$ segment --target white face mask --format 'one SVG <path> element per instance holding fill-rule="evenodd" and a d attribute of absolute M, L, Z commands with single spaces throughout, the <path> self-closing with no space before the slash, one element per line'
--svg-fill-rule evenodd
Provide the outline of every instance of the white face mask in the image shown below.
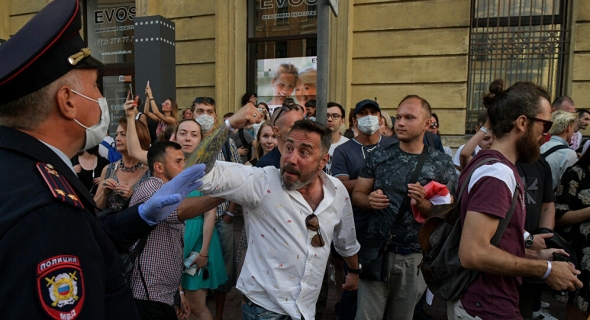
<path fill-rule="evenodd" d="M 362 132 L 368 135 L 372 135 L 379 130 L 379 116 L 368 115 L 359 119 L 358 120 L 358 129 Z"/>
<path fill-rule="evenodd" d="M 204 133 L 209 132 L 213 127 L 215 120 L 215 118 L 206 114 L 203 114 L 196 117 L 195 120 L 200 124 L 202 129 Z"/>
<path fill-rule="evenodd" d="M 83 150 L 86 150 L 100 144 L 106 135 L 108 131 L 108 127 L 110 122 L 110 118 L 109 114 L 108 105 L 106 98 L 100 98 L 97 100 L 88 97 L 72 89 L 72 93 L 73 92 L 91 101 L 98 103 L 101 111 L 101 117 L 100 122 L 90 127 L 85 126 L 75 119 L 74 120 L 77 124 L 86 129 L 85 136 L 86 134 L 86 141 Z"/>

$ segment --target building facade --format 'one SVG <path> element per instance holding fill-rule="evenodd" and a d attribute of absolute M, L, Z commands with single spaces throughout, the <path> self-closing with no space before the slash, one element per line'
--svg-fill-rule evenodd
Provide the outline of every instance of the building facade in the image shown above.
<path fill-rule="evenodd" d="M 417 94 L 426 98 L 440 117 L 441 132 L 450 146 L 456 146 L 464 141 L 465 134 L 473 131 L 482 96 L 493 79 L 503 77 L 509 84 L 522 80 L 534 81 L 548 88 L 553 96 L 570 95 L 578 108 L 590 108 L 590 36 L 590 1 L 570 0 L 339 0 L 339 17 L 330 16 L 330 47 L 328 101 L 336 101 L 349 108 L 362 99 L 375 99 L 393 115 L 398 102 L 407 94 Z M 240 98 L 247 91 L 258 92 L 259 100 L 271 102 L 278 91 L 278 82 L 294 86 L 289 96 L 303 101 L 313 96 L 299 76 L 300 82 L 276 80 L 279 69 L 295 66 L 298 73 L 313 71 L 317 63 L 317 6 L 326 4 L 321 0 L 81 0 L 84 10 L 84 36 L 91 48 L 101 42 L 119 41 L 111 52 L 118 52 L 120 56 L 106 56 L 107 67 L 102 75 L 105 88 L 110 82 L 121 87 L 134 81 L 133 39 L 133 30 L 122 26 L 133 26 L 134 16 L 162 16 L 174 23 L 175 33 L 176 98 L 181 109 L 190 106 L 196 96 L 210 96 L 216 99 L 220 115 L 240 108 Z M 0 0 L 0 39 L 7 39 L 21 28 L 49 0 Z M 95 32 L 107 30 L 109 20 L 120 29 L 106 40 L 96 38 Z"/>

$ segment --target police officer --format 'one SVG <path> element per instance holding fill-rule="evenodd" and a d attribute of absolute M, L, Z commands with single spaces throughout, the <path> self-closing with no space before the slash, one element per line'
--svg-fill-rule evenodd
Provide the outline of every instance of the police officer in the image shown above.
<path fill-rule="evenodd" d="M 195 181 L 203 176 L 204 166 L 198 165 L 189 168 L 161 188 L 148 202 L 96 220 L 93 198 L 77 178 L 69 160 L 76 152 L 99 144 L 106 133 L 109 121 L 108 107 L 97 86 L 97 68 L 103 65 L 91 56 L 80 36 L 80 6 L 77 0 L 55 0 L 50 3 L 0 48 L 0 179 L 2 186 L 0 199 L 0 319 L 139 319 L 129 286 L 125 281 L 122 262 L 117 251 L 123 252 L 175 209 L 187 193 L 199 186 Z"/>

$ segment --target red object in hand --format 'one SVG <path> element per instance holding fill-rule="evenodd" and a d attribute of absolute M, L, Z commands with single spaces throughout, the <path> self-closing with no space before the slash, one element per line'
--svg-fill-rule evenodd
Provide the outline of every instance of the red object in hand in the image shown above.
<path fill-rule="evenodd" d="M 446 185 L 439 183 L 435 181 L 432 181 L 424 186 L 425 192 L 425 198 L 431 201 L 433 205 L 443 204 L 447 204 L 451 203 L 451 196 L 448 189 L 447 189 Z M 416 221 L 419 223 L 424 223 L 427 217 L 412 205 L 412 212 Z"/>

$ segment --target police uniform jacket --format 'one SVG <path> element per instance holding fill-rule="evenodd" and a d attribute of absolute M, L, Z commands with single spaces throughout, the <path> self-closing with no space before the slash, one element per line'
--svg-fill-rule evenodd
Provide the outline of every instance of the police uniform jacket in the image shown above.
<path fill-rule="evenodd" d="M 94 212 L 95 204 L 92 197 L 67 164 L 45 144 L 20 131 L 0 126 L 0 181 L 2 185 L 0 202 L 0 319 L 139 319 L 129 284 L 125 280 L 122 262 L 117 251 L 122 252 L 152 228 L 140 218 L 136 206 L 98 220 Z"/>

